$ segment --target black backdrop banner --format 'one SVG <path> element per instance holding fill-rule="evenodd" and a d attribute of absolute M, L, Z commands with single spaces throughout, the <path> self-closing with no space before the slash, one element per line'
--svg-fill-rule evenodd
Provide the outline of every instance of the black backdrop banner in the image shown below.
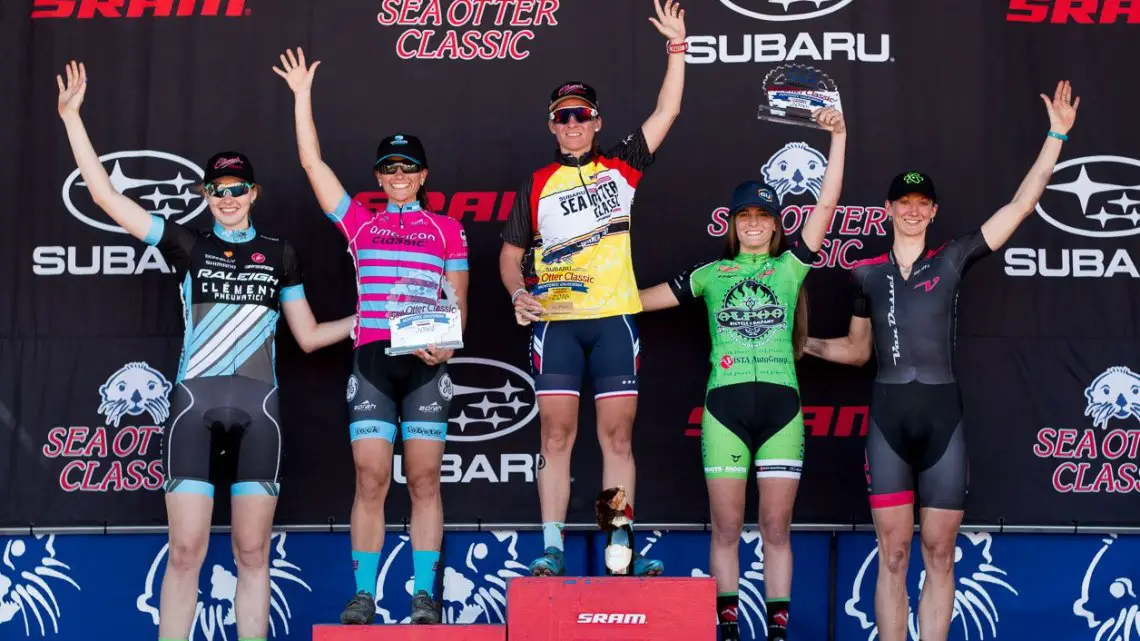
<path fill-rule="evenodd" d="M 54 77 L 72 58 L 86 63 L 91 85 L 82 111 L 93 141 L 119 189 L 172 221 L 204 229 L 210 222 L 203 200 L 186 190 L 211 152 L 235 147 L 250 155 L 266 188 L 254 214 L 258 228 L 291 241 L 301 255 L 307 294 L 319 319 L 347 316 L 356 305 L 352 266 L 342 238 L 320 212 L 296 156 L 292 93 L 270 69 L 287 48 L 299 46 L 319 61 L 313 107 L 325 157 L 352 194 L 374 204 L 384 201 L 370 170 L 376 142 L 396 129 L 422 137 L 433 160 L 428 186 L 433 207 L 462 221 L 469 241 L 472 282 L 467 346 L 451 364 L 456 390 L 444 470 L 444 502 L 448 523 L 539 523 L 535 474 L 539 422 L 527 362 L 527 330 L 516 326 L 498 276 L 499 235 L 521 179 L 554 152 L 543 111 L 552 86 L 574 77 L 598 87 L 604 118 L 603 141 L 614 142 L 639 125 L 653 109 L 666 64 L 665 44 L 650 24 L 651 0 L 103 0 L 4 2 L 0 182 L 7 203 L 0 220 L 0 498 L 0 527 L 164 524 L 158 444 L 183 336 L 176 277 L 158 254 L 125 234 L 97 209 L 78 175 L 56 110 Z M 964 394 L 972 482 L 965 520 L 973 525 L 1140 525 L 1140 352 L 1137 348 L 1140 208 L 1140 131 L 1134 125 L 1135 83 L 1119 70 L 1140 57 L 1140 6 L 1119 0 L 1080 3 L 1063 0 L 705 0 L 687 6 L 689 49 L 683 112 L 641 184 L 634 213 L 633 258 L 639 285 L 649 286 L 720 252 L 730 189 L 742 179 L 785 180 L 784 225 L 795 231 L 816 200 L 806 183 L 826 167 L 826 133 L 758 121 L 765 74 L 786 62 L 808 65 L 833 78 L 842 96 L 850 137 L 844 191 L 819 264 L 807 280 L 815 337 L 845 334 L 852 304 L 846 267 L 890 246 L 884 201 L 887 182 L 899 170 L 917 168 L 934 176 L 942 198 L 934 242 L 974 229 L 1011 198 L 1040 147 L 1049 123 L 1039 95 L 1070 78 L 1082 100 L 1079 120 L 1040 206 L 1003 249 L 973 268 L 962 286 L 956 363 Z M 708 508 L 699 460 L 699 426 L 710 348 L 702 307 L 641 315 L 642 398 L 635 431 L 639 521 L 704 524 Z M 354 492 L 345 396 L 351 350 L 347 343 L 304 355 L 281 323 L 278 354 L 285 450 L 279 524 L 346 523 Z M 874 363 L 855 369 L 804 358 L 799 367 L 808 437 L 796 523 L 869 523 L 862 450 Z M 588 524 L 602 464 L 587 403 L 575 452 L 570 521 Z M 393 521 L 407 514 L 407 495 L 398 465 L 387 511 Z M 122 413 L 114 402 L 137 392 L 161 409 Z"/>

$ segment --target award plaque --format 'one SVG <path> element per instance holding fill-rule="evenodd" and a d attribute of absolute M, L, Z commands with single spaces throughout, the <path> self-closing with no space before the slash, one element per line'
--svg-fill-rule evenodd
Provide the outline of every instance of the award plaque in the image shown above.
<path fill-rule="evenodd" d="M 763 81 L 766 102 L 759 106 L 758 119 L 783 124 L 788 124 L 817 129 L 823 129 L 813 119 L 813 114 L 820 109 L 833 107 L 842 113 L 840 95 L 834 81 L 827 75 L 815 68 L 797 64 L 786 64 L 775 68 L 767 74 Z"/>
<path fill-rule="evenodd" d="M 631 525 L 633 517 L 632 506 L 628 503 L 624 487 L 619 486 L 607 489 L 600 493 L 595 504 L 597 521 L 602 531 L 607 532 L 607 544 L 604 552 L 604 556 L 607 575 L 633 575 L 634 537 Z"/>
<path fill-rule="evenodd" d="M 408 354 L 427 347 L 459 349 L 463 347 L 462 320 L 455 291 L 444 276 L 424 271 L 418 271 L 401 277 L 388 293 L 389 301 L 396 301 L 388 315 L 390 334 L 390 347 L 385 348 L 385 353 L 392 356 Z"/>

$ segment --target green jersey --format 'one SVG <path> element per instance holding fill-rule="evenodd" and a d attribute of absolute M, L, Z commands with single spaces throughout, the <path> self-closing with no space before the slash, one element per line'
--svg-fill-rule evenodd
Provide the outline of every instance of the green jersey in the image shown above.
<path fill-rule="evenodd" d="M 703 298 L 708 307 L 712 372 L 708 384 L 709 389 L 740 383 L 762 382 L 788 386 L 798 390 L 792 339 L 795 309 L 800 287 L 810 270 L 814 254 L 800 242 L 774 259 L 768 254 L 741 254 L 731 260 L 725 259 L 696 266 L 677 276 L 669 283 L 676 298 L 683 303 Z"/>

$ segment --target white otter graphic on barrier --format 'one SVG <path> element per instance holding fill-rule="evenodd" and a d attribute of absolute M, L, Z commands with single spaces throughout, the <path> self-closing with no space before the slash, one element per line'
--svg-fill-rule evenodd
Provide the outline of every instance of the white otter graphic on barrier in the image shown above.
<path fill-rule="evenodd" d="M 216 564 L 204 564 L 200 576 L 199 599 L 194 620 L 189 637 L 189 641 L 233 641 L 237 639 L 235 608 L 236 585 L 237 581 L 233 558 L 229 555 L 227 567 Z M 270 585 L 269 630 L 271 637 L 289 635 L 292 614 L 287 593 L 290 587 L 299 586 L 312 593 L 311 587 L 300 577 L 301 568 L 287 560 L 286 533 L 272 534 L 269 563 Z M 159 623 L 159 590 L 168 555 L 169 544 L 165 544 L 152 563 L 146 577 L 144 590 L 135 601 L 139 611 L 150 616 L 155 626 Z"/>
<path fill-rule="evenodd" d="M 976 639 L 997 638 L 1000 616 L 991 592 L 999 587 L 1014 595 L 1018 594 L 1017 590 L 1006 581 L 1007 572 L 994 565 L 991 549 L 992 539 L 990 533 L 961 533 L 956 546 L 954 573 L 956 581 L 953 612 L 950 627 L 950 639 Z M 874 593 L 877 573 L 868 572 L 873 568 L 877 569 L 878 547 L 870 552 L 857 573 L 850 597 L 845 604 L 845 614 L 857 619 L 862 629 L 868 632 L 867 641 L 878 638 L 878 629 L 874 622 Z M 916 585 L 907 585 L 911 605 L 908 617 L 909 638 L 914 641 L 919 640 L 918 619 L 916 605 L 927 574 L 923 570 Z M 912 557 L 911 563 L 921 563 L 921 559 Z"/>
<path fill-rule="evenodd" d="M 1096 630 L 1095 641 L 1140 641 L 1140 602 L 1132 577 L 1121 576 L 1121 568 L 1126 567 L 1122 553 L 1114 554 L 1113 544 L 1117 541 L 1117 536 L 1113 534 L 1104 539 L 1101 547 L 1093 558 L 1082 580 L 1080 597 L 1073 603 L 1073 614 L 1085 620 L 1090 630 Z"/>
<path fill-rule="evenodd" d="M 65 582 L 80 591 L 79 585 L 70 577 L 70 566 L 57 559 L 54 545 L 55 535 L 40 535 L 9 539 L 4 547 L 0 563 L 0 630 L 4 630 L 0 637 L 11 638 L 5 627 L 19 629 L 21 622 L 25 636 L 59 634 L 59 622 L 63 615 L 54 589 Z"/>
<path fill-rule="evenodd" d="M 1125 419 L 1131 417 L 1140 420 L 1140 376 L 1123 366 L 1114 366 L 1099 375 L 1085 390 L 1087 405 L 1084 415 L 1092 417 L 1094 426 L 1107 429 L 1110 418 Z"/>
<path fill-rule="evenodd" d="M 144 362 L 127 363 L 108 379 L 99 389 L 102 401 L 97 411 L 105 416 L 108 426 L 118 427 L 122 418 L 128 415 L 136 417 L 148 412 L 157 425 L 161 425 L 170 415 L 170 405 L 168 395 L 173 387 L 162 374 Z"/>
<path fill-rule="evenodd" d="M 468 545 L 462 568 L 443 567 L 442 622 L 448 624 L 500 624 L 506 622 L 506 597 L 507 583 L 510 579 L 528 574 L 526 565 L 520 562 L 517 549 L 518 533 L 511 531 L 492 531 L 486 539 Z M 406 615 L 399 619 L 395 618 L 390 610 L 380 605 L 394 598 L 392 593 L 396 592 L 410 599 L 413 591 L 413 577 L 396 575 L 392 569 L 395 563 L 410 566 L 411 549 L 409 537 L 401 534 L 398 542 L 381 567 L 377 581 L 377 620 L 386 624 L 410 622 L 410 616 Z"/>
<path fill-rule="evenodd" d="M 747 626 L 752 638 L 760 638 L 767 634 L 767 614 L 764 581 L 764 573 L 765 567 L 762 536 L 758 530 L 746 530 L 741 533 L 741 542 L 743 549 L 743 555 L 738 592 L 738 622 L 741 628 Z M 653 531 L 651 535 L 646 536 L 646 543 L 639 552 L 643 556 L 649 555 L 651 549 L 668 535 L 660 531 Z M 700 568 L 691 568 L 690 577 L 709 577 L 710 575 Z"/>

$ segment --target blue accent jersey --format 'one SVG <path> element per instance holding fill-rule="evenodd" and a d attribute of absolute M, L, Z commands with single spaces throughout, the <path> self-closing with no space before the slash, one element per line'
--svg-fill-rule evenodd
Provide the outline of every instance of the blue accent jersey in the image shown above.
<path fill-rule="evenodd" d="M 275 365 L 275 332 L 281 304 L 304 297 L 299 264 L 292 246 L 285 241 L 259 234 L 255 230 L 227 231 L 217 226 L 209 232 L 197 232 L 155 216 L 144 242 L 157 246 L 171 265 L 183 275 L 181 289 L 184 310 L 185 332 L 177 381 L 214 376 L 239 375 L 276 384 Z"/>

